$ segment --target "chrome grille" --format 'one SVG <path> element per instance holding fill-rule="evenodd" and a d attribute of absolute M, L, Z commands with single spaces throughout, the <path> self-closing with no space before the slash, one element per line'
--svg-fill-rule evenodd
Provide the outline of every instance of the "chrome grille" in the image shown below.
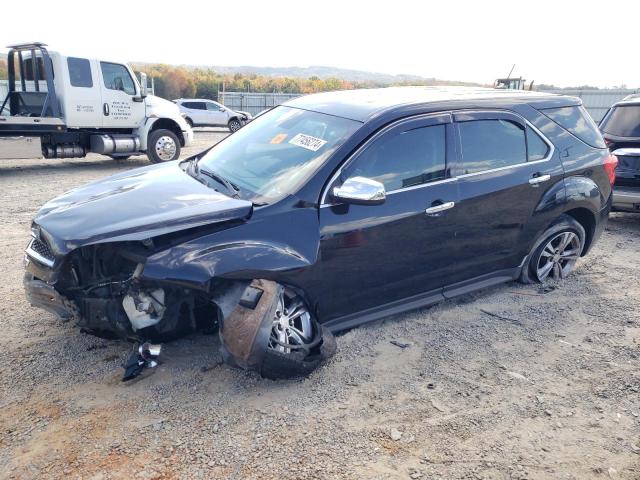
<path fill-rule="evenodd" d="M 34 237 L 29 244 L 26 251 L 27 255 L 40 262 L 48 266 L 53 266 L 54 261 L 55 257 L 48 245 L 44 242 Z"/>

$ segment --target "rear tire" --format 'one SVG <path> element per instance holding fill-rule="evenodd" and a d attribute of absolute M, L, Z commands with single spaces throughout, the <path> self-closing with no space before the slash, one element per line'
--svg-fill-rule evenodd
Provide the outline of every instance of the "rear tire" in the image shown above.
<path fill-rule="evenodd" d="M 584 250 L 586 235 L 583 226 L 573 218 L 567 215 L 563 215 L 538 238 L 524 264 L 518 281 L 525 284 L 538 283 L 545 283 L 549 281 L 556 281 L 566 278 L 573 270 L 577 261 Z"/>
<path fill-rule="evenodd" d="M 175 133 L 166 129 L 158 129 L 149 133 L 147 147 L 147 156 L 152 163 L 161 163 L 175 160 L 179 158 L 181 150 L 180 141 Z"/>

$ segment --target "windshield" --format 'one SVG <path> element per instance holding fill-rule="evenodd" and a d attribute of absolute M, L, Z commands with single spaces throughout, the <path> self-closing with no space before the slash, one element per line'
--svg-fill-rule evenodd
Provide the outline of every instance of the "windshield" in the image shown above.
<path fill-rule="evenodd" d="M 296 191 L 326 160 L 362 124 L 352 120 L 284 106 L 279 106 L 259 117 L 218 144 L 205 154 L 198 164 L 200 172 L 212 172 L 236 186 L 240 197 L 259 203 L 273 203 Z"/>
<path fill-rule="evenodd" d="M 626 106 L 621 106 L 613 107 L 608 116 L 606 116 L 601 125 L 601 130 L 606 133 L 613 135 L 624 137 L 640 137 L 640 105 L 630 105 Z"/>

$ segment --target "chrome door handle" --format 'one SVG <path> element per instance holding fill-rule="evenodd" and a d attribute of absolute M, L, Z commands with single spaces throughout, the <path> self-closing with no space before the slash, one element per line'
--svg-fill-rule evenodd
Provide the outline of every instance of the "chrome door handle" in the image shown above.
<path fill-rule="evenodd" d="M 455 206 L 455 202 L 447 202 L 434 206 L 430 207 L 425 210 L 426 215 L 431 215 L 439 213 L 445 211 L 454 207 Z"/>
<path fill-rule="evenodd" d="M 529 179 L 529 184 L 533 186 L 537 186 L 539 184 L 547 181 L 551 179 L 551 176 L 548 174 L 544 174 L 546 175 L 542 175 Z"/>

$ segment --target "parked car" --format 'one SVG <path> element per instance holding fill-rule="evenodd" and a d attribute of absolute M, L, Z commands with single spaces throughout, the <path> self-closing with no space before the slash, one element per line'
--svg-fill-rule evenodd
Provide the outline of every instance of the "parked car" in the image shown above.
<path fill-rule="evenodd" d="M 533 92 L 485 89 L 405 87 L 325 93 L 298 98 L 271 110 L 205 152 L 186 160 L 136 169 L 77 188 L 47 203 L 36 216 L 26 256 L 25 290 L 32 304 L 78 320 L 81 327 L 94 333 L 144 339 L 166 339 L 218 324 L 226 361 L 260 371 L 267 377 L 308 372 L 333 351 L 332 333 L 507 281 L 544 282 L 566 278 L 601 235 L 610 209 L 616 163 L 597 128 L 577 98 Z"/>
<path fill-rule="evenodd" d="M 622 211 L 640 212 L 640 95 L 635 94 L 628 97 L 612 106 L 602 119 L 600 126 L 605 142 L 613 153 L 618 158 L 619 162 L 613 196 L 613 208 Z"/>
<path fill-rule="evenodd" d="M 251 115 L 247 112 L 232 110 L 212 100 L 204 99 L 178 99 L 174 101 L 178 106 L 186 121 L 191 127 L 206 126 L 228 127 L 232 133 L 238 130 L 252 119 Z"/>

